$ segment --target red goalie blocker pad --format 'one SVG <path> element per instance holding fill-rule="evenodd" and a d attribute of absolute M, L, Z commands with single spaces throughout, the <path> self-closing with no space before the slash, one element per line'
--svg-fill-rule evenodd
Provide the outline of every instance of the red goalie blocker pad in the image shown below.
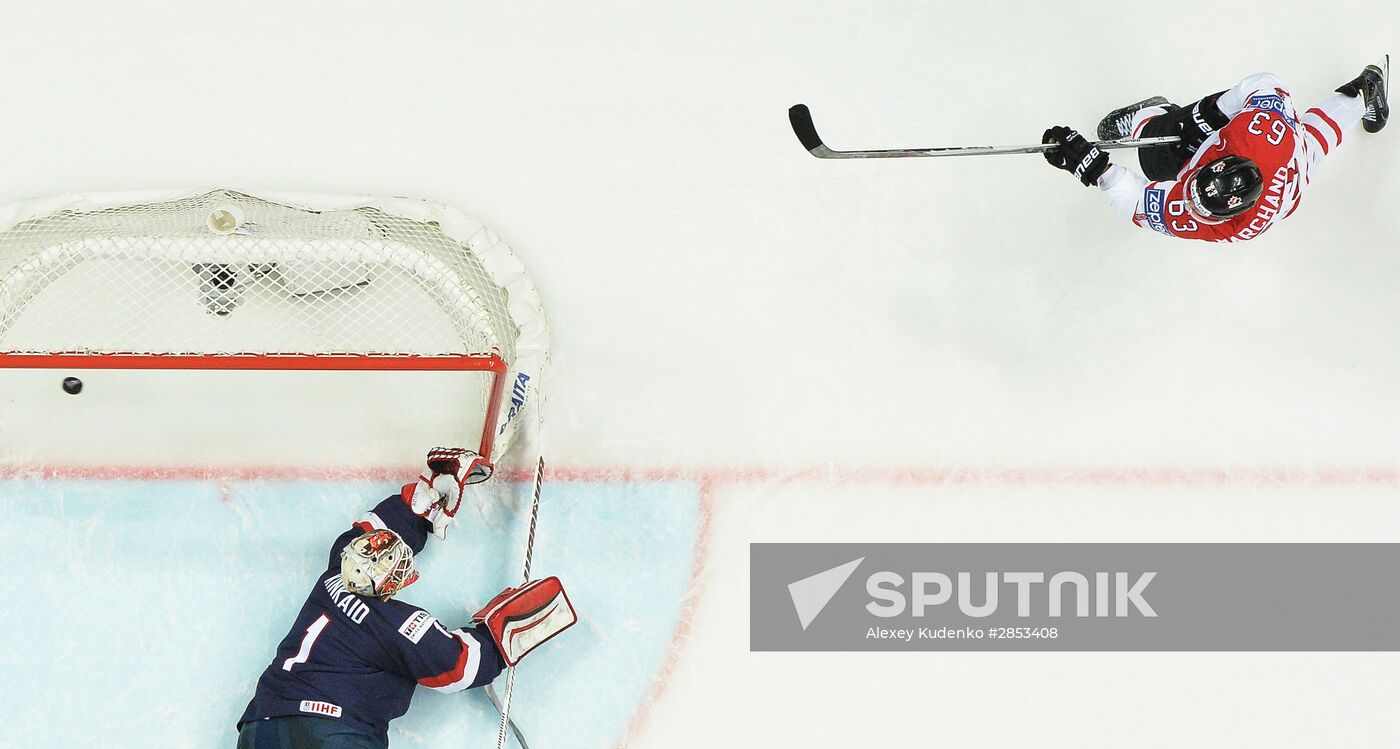
<path fill-rule="evenodd" d="M 515 666 L 525 655 L 577 622 L 577 616 L 558 578 L 549 577 L 539 580 L 531 581 L 519 588 L 508 588 L 472 616 L 473 620 L 487 628 L 508 666 Z"/>

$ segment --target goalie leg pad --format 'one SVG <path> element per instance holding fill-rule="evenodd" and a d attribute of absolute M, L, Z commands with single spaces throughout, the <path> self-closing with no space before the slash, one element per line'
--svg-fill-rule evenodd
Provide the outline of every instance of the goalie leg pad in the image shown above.
<path fill-rule="evenodd" d="M 485 627 L 498 647 L 506 665 L 513 667 L 528 653 L 577 622 L 577 616 L 558 578 L 550 577 L 532 581 L 519 588 L 508 588 L 472 616 L 473 620 Z"/>

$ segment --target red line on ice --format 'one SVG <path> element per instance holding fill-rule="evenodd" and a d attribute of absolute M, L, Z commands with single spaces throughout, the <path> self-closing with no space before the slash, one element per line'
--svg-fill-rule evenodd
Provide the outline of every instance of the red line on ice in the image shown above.
<path fill-rule="evenodd" d="M 1307 469 L 1252 466 L 1087 466 L 845 467 L 825 465 L 803 467 L 687 468 L 551 467 L 547 480 L 590 483 L 688 481 L 698 483 L 699 515 L 689 585 L 671 641 L 649 689 L 615 746 L 624 748 L 645 726 L 653 707 L 662 697 L 684 649 L 703 589 L 703 574 L 707 566 L 716 492 L 720 487 L 753 483 L 782 484 L 817 481 L 832 483 L 876 483 L 911 486 L 958 486 L 978 484 L 1024 486 L 1074 485 L 1136 487 L 1196 486 L 1217 487 L 1289 486 L 1400 486 L 1400 468 L 1373 466 Z M 418 473 L 418 466 L 387 466 L 339 468 L 238 467 L 218 468 L 81 467 L 75 466 L 0 466 L 0 479 L 216 480 L 223 482 L 242 480 L 354 480 L 396 482 Z M 502 470 L 498 476 L 522 483 L 533 479 L 533 468 Z"/>
<path fill-rule="evenodd" d="M 952 486 L 976 484 L 1027 486 L 1068 485 L 1115 486 L 1213 486 L 1314 485 L 1331 486 L 1400 484 L 1400 467 L 1374 466 L 1295 468 L 1256 465 L 1220 466 L 1125 466 L 1063 465 L 920 467 L 871 467 L 826 465 L 801 467 L 695 468 L 550 467 L 548 480 L 594 483 L 684 481 L 708 483 L 711 488 L 754 483 L 783 484 L 816 481 L 831 483 L 868 483 L 919 486 Z M 167 480 L 189 481 L 316 480 L 396 482 L 418 474 L 419 466 L 293 467 L 271 466 L 185 467 L 0 465 L 0 479 Z M 510 481 L 529 481 L 533 475 L 533 468 L 503 470 L 498 475 Z"/>
<path fill-rule="evenodd" d="M 699 522 L 693 554 L 689 585 L 672 638 L 659 668 L 647 693 L 616 745 L 620 749 L 642 730 L 654 706 L 663 694 L 688 639 L 692 622 L 703 590 L 702 577 L 708 558 L 708 546 L 713 514 L 714 482 L 702 479 L 699 486 Z"/>

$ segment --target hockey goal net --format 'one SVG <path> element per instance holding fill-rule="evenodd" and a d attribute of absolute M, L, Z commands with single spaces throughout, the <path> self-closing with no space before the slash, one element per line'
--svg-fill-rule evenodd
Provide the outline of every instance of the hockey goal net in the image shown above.
<path fill-rule="evenodd" d="M 0 209 L 0 370 L 8 377 L 0 410 L 0 463 L 40 463 L 84 458 L 96 464 L 369 463 L 390 465 L 408 461 L 435 443 L 465 444 L 497 457 L 509 447 L 519 413 L 530 400 L 547 354 L 547 330 L 536 290 L 512 250 L 478 222 L 443 206 L 399 198 L 251 195 L 225 189 L 184 193 L 75 196 L 27 202 Z"/>

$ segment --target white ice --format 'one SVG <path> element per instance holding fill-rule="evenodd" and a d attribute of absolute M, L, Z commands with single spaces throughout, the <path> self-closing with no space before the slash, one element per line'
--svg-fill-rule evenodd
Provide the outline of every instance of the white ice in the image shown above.
<path fill-rule="evenodd" d="M 1187 0 L 1164 4 L 767 2 L 527 4 L 497 2 L 177 4 L 136 0 L 10 6 L 0 27 L 0 202 L 74 191 L 201 185 L 422 196 L 475 215 L 513 245 L 537 281 L 552 321 L 549 453 L 565 472 L 645 485 L 681 480 L 703 487 L 697 573 L 667 630 L 673 651 L 650 665 L 656 685 L 613 736 L 584 729 L 558 746 L 1123 745 L 1379 745 L 1391 741 L 1400 662 L 1393 654 L 779 654 L 747 652 L 748 543 L 766 541 L 1400 541 L 1400 397 L 1400 254 L 1400 132 L 1354 133 L 1324 163 L 1299 212 L 1260 240 L 1234 247 L 1174 242 L 1112 219 L 1102 198 L 1033 156 L 825 163 L 805 155 L 788 128 L 785 109 L 804 101 L 833 148 L 1027 143 L 1061 122 L 1088 132 L 1107 110 L 1157 93 L 1186 102 L 1262 69 L 1279 74 L 1307 107 L 1400 41 L 1400 8 L 1378 0 L 1240 6 Z M 77 703 L 55 701 L 50 721 L 110 723 L 140 697 L 117 691 Z M 10 572 L 4 625 L 14 628 L 30 571 L 74 556 L 53 546 Z M 0 694 L 63 688 L 58 674 L 0 674 Z M 42 726 L 6 727 L 0 747 L 46 746 Z M 595 695 L 582 688 L 552 701 L 577 722 Z M 628 524 L 615 532 L 669 540 L 675 529 Z M 12 507 L 54 496 L 6 484 Z M 212 709 L 195 695 L 152 716 Z M 102 660 L 65 679 L 108 680 Z M 90 602 L 79 611 L 99 627 L 107 614 Z M 583 556 L 562 575 L 594 576 Z M 696 500 L 685 499 L 676 514 L 693 523 Z M 248 652 L 251 672 L 271 654 Z"/>

